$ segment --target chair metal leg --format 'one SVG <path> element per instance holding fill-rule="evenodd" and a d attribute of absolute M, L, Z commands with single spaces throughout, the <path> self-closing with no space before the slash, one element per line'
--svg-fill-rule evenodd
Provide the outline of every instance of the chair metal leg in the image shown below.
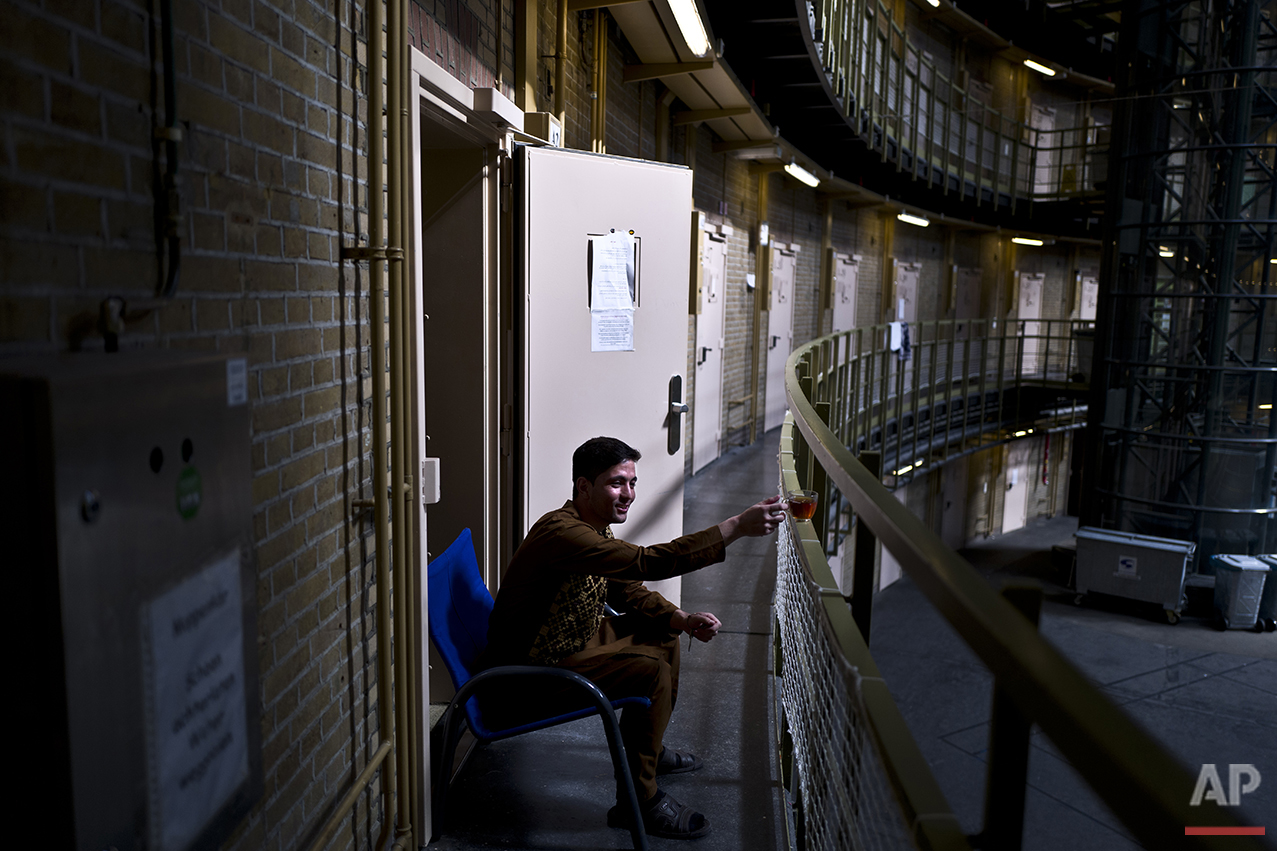
<path fill-rule="evenodd" d="M 638 851 L 649 851 L 642 814 L 633 779 L 629 770 L 618 721 L 614 710 L 608 705 L 606 712 L 601 712 L 605 733 L 611 753 L 616 780 L 622 785 L 629 802 L 632 814 L 631 831 L 634 847 Z"/>
<path fill-rule="evenodd" d="M 432 797 L 432 841 L 439 838 L 444 832 L 447 796 L 451 782 L 451 766 L 454 761 L 456 748 L 460 739 L 460 725 L 464 718 L 464 714 L 453 700 L 441 720 L 443 731 L 442 753 L 433 767 L 434 785 Z"/>
<path fill-rule="evenodd" d="M 439 767 L 444 776 L 436 786 L 433 804 L 436 808 L 434 814 L 436 837 L 440 831 L 448 786 L 451 764 L 459 738 L 459 726 L 465 715 L 465 704 L 480 686 L 489 680 L 501 678 L 554 678 L 567 680 L 584 691 L 602 717 L 617 780 L 621 783 L 630 802 L 633 819 L 631 830 L 635 851 L 649 851 L 642 815 L 633 781 L 629 771 L 619 725 L 614 708 L 598 686 L 577 673 L 552 667 L 503 666 L 485 670 L 471 678 L 455 694 L 445 714 L 445 736 L 444 753 L 440 756 L 447 761 Z"/>

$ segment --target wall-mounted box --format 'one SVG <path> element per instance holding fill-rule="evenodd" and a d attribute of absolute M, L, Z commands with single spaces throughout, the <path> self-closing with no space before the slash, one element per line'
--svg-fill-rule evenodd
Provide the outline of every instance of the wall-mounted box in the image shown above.
<path fill-rule="evenodd" d="M 32 773 L 18 787 L 34 800 L 27 812 L 47 812 L 51 803 L 63 808 L 63 816 L 43 820 L 40 843 L 54 848 L 177 851 L 214 848 L 222 843 L 262 793 L 256 626 L 257 583 L 251 562 L 251 480 L 247 368 L 243 357 L 154 352 L 0 361 L 0 435 L 6 448 L 1 502 L 15 607 L 17 709 L 19 764 Z"/>

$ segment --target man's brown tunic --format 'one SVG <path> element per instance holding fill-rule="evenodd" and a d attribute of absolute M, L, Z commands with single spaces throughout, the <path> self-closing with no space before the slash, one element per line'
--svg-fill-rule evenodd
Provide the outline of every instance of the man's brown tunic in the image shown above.
<path fill-rule="evenodd" d="M 479 661 L 481 668 L 512 664 L 545 664 L 573 670 L 597 683 L 611 700 L 634 695 L 650 697 L 653 705 L 647 711 L 633 707 L 623 710 L 622 731 L 631 770 L 642 798 L 656 794 L 655 768 L 664 732 L 677 695 L 678 643 L 668 623 L 677 607 L 641 583 L 678 576 L 723 560 L 726 548 L 717 526 L 655 546 L 641 547 L 601 533 L 581 519 L 572 501 L 538 519 L 514 556 L 501 585 L 489 623 L 488 645 Z M 522 708 L 542 714 L 582 704 L 581 698 L 561 690 L 537 694 L 534 710 L 519 693 L 504 689 L 486 701 L 499 724 L 519 723 Z M 622 618 L 603 618 L 602 609 L 605 598 L 616 600 L 622 594 L 630 614 Z"/>

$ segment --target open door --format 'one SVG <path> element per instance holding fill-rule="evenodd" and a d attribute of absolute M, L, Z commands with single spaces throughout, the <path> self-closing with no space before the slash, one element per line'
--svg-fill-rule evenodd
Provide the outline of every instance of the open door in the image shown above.
<path fill-rule="evenodd" d="M 518 405 L 516 451 L 516 530 L 520 538 L 541 515 L 562 505 L 572 494 L 571 455 L 589 437 L 615 436 L 640 450 L 638 495 L 627 523 L 613 530 L 618 537 L 645 546 L 681 536 L 684 463 L 682 408 L 687 346 L 687 306 L 692 174 L 687 168 L 568 150 L 522 146 L 517 151 L 516 257 L 523 289 L 516 305 Z M 681 585 L 677 578 L 649 585 L 677 604 Z M 602 264 L 602 257 L 620 258 L 620 284 Z M 632 307 L 618 304 L 624 297 L 627 276 Z"/>
<path fill-rule="evenodd" d="M 695 411 L 693 423 L 693 445 L 692 468 L 693 475 L 720 455 L 721 439 L 723 365 L 727 232 L 721 231 L 725 226 L 708 225 L 704 236 L 702 284 L 698 297 L 700 302 L 696 323 L 695 369 Z"/>
<path fill-rule="evenodd" d="M 768 325 L 764 431 L 769 431 L 783 424 L 787 406 L 784 384 L 784 367 L 792 348 L 792 332 L 797 244 L 773 243 L 771 247 L 771 268 Z"/>

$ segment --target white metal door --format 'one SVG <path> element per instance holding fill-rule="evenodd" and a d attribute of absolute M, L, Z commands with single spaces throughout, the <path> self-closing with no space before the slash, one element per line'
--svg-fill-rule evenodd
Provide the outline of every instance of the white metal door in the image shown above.
<path fill-rule="evenodd" d="M 703 246 L 703 282 L 700 294 L 700 311 L 696 320 L 696 331 L 692 466 L 694 474 L 719 456 L 721 442 L 722 393 L 725 304 L 726 238 L 716 234 L 706 234 Z"/>
<path fill-rule="evenodd" d="M 1032 440 L 1024 440 L 1007 448 L 1006 487 L 1003 510 L 1002 532 L 1007 533 L 1023 527 L 1027 521 L 1029 482 L 1029 456 Z"/>
<path fill-rule="evenodd" d="M 521 475 L 520 536 L 544 513 L 561 505 L 572 494 L 571 457 L 575 448 L 590 437 L 605 435 L 620 438 L 640 450 L 638 495 L 627 523 L 613 530 L 618 537 L 643 545 L 665 542 L 682 534 L 683 467 L 682 416 L 671 415 L 670 378 L 684 379 L 687 338 L 687 301 L 692 172 L 685 168 L 561 149 L 520 148 L 521 221 L 517 223 L 523 269 L 520 377 L 522 381 L 521 435 L 516 466 Z M 635 236 L 631 351 L 594 351 L 592 334 L 590 258 L 591 240 L 613 232 Z M 677 603 L 679 583 L 676 579 L 650 585 Z M 671 429 L 680 439 L 677 451 L 667 450 Z"/>
<path fill-rule="evenodd" d="M 776 244 L 771 247 L 771 294 L 769 306 L 767 349 L 766 400 L 764 432 L 782 425 L 787 407 L 784 386 L 784 365 L 792 349 L 792 324 L 796 258 L 791 246 Z"/>
<path fill-rule="evenodd" d="M 1044 274 L 1040 273 L 1032 274 L 1020 273 L 1019 278 L 1019 295 L 1017 316 L 1020 322 L 1020 333 L 1022 337 L 1022 358 L 1020 369 L 1022 375 L 1035 375 L 1042 371 L 1043 367 L 1040 356 L 1043 348 L 1039 336 L 1042 332 L 1039 322 L 1035 321 L 1041 317 Z"/>
<path fill-rule="evenodd" d="M 833 332 L 837 333 L 854 329 L 856 325 L 856 317 L 859 256 L 834 253 L 834 285 L 832 319 Z"/>
<path fill-rule="evenodd" d="M 911 323 L 917 321 L 917 314 L 918 292 L 921 267 L 921 263 L 896 263 L 896 289 L 895 320 Z"/>
<path fill-rule="evenodd" d="M 1057 145 L 1057 138 L 1053 131 L 1056 113 L 1054 109 L 1034 105 L 1031 111 L 1031 125 L 1034 130 L 1035 146 L 1036 146 L 1034 184 L 1035 194 L 1055 194 L 1058 190 L 1055 179 L 1055 149 Z"/>
<path fill-rule="evenodd" d="M 982 275 L 982 270 L 978 268 L 955 267 L 954 337 L 955 341 L 951 378 L 960 379 L 966 371 L 968 361 L 978 364 L 979 349 L 967 341 L 971 340 L 970 320 L 979 318 Z"/>
<path fill-rule="evenodd" d="M 1092 321 L 1096 319 L 1098 296 L 1098 282 L 1096 277 L 1081 277 L 1081 302 L 1079 308 L 1078 319 Z"/>

